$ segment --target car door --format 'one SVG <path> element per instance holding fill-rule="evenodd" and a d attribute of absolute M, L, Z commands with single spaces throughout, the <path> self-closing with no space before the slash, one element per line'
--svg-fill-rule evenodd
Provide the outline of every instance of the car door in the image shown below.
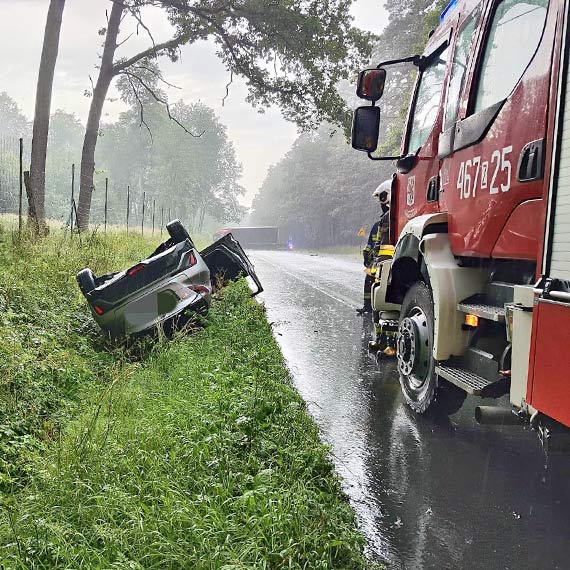
<path fill-rule="evenodd" d="M 466 19 L 458 33 L 459 42 L 478 42 L 471 65 L 467 60 L 459 61 L 468 76 L 462 99 L 448 106 L 444 128 L 439 144 L 442 182 L 441 208 L 449 213 L 449 234 L 452 251 L 459 256 L 535 260 L 542 230 L 544 144 L 547 134 L 548 106 L 552 56 L 557 18 L 557 0 L 539 0 L 498 0 L 489 4 L 482 15 L 477 7 L 470 19 Z M 478 18 L 483 22 L 478 40 L 476 32 Z"/>

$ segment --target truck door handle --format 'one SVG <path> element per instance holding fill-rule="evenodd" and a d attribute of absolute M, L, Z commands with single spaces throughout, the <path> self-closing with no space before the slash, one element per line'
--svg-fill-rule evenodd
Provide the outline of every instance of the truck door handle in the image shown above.
<path fill-rule="evenodd" d="M 544 172 L 544 139 L 540 139 L 527 143 L 521 152 L 519 159 L 517 171 L 517 180 L 520 182 L 527 182 L 542 179 Z"/>

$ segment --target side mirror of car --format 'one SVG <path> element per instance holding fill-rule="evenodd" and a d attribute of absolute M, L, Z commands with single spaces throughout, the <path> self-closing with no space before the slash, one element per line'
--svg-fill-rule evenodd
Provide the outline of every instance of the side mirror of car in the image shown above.
<path fill-rule="evenodd" d="M 359 75 L 357 90 L 357 96 L 362 99 L 374 102 L 378 101 L 383 95 L 386 78 L 386 70 L 382 68 L 363 70 Z"/>
<path fill-rule="evenodd" d="M 374 152 L 377 149 L 379 136 L 380 116 L 380 108 L 375 106 L 364 106 L 356 109 L 354 115 L 352 129 L 352 146 L 354 149 L 370 153 Z"/>

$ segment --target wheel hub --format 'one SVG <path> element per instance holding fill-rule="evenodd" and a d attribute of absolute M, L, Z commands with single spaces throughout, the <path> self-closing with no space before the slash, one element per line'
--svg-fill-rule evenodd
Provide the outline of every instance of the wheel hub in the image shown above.
<path fill-rule="evenodd" d="M 427 323 L 427 317 L 421 308 L 415 307 L 401 322 L 399 326 L 397 346 L 398 350 L 397 356 L 399 372 L 403 375 L 409 377 L 413 384 L 418 387 L 424 383 L 428 375 L 430 358 L 429 351 L 429 333 Z"/>

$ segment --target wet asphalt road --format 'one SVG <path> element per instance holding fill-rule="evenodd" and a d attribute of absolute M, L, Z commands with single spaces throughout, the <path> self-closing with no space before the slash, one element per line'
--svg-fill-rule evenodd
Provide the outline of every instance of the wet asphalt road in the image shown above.
<path fill-rule="evenodd" d="M 265 288 L 262 298 L 296 385 L 321 429 L 323 440 L 332 446 L 333 458 L 368 541 L 369 554 L 396 569 L 522 569 L 545 570 L 570 568 L 570 456 L 546 456 L 534 432 L 520 427 L 477 426 L 473 418 L 474 407 L 482 400 L 468 398 L 462 409 L 449 419 L 432 421 L 415 414 L 403 403 L 394 362 L 385 362 L 378 368 L 365 349 L 371 330 L 368 320 L 355 315 L 354 308 L 361 304 L 362 268 L 356 261 L 281 251 L 249 253 Z"/>

